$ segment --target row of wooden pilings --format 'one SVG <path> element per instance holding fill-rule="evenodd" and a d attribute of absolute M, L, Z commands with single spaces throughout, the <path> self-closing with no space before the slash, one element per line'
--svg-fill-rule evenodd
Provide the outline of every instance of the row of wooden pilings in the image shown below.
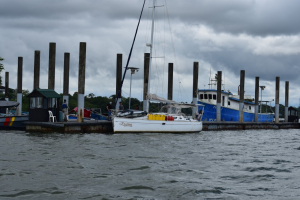
<path fill-rule="evenodd" d="M 243 121 L 244 96 L 245 80 L 245 70 L 241 70 L 240 73 L 240 81 L 239 108 L 239 122 L 242 123 Z M 216 116 L 216 121 L 219 122 L 221 121 L 221 90 L 222 76 L 222 72 L 218 70 L 217 89 L 217 102 L 216 111 L 217 109 Z M 276 77 L 275 94 L 275 123 L 279 123 L 279 107 L 280 81 L 280 77 Z M 258 116 L 259 88 L 259 77 L 256 77 L 255 80 L 255 122 L 258 122 Z M 289 87 L 289 81 L 285 81 L 285 122 L 288 122 L 288 115 Z"/>
<path fill-rule="evenodd" d="M 78 79 L 78 110 L 77 121 L 82 123 L 84 115 L 84 103 L 85 81 L 86 54 L 86 42 L 80 42 L 79 49 L 79 56 Z M 49 45 L 49 57 L 48 80 L 48 89 L 55 90 L 55 72 L 56 50 L 56 43 L 51 42 Z M 21 104 L 17 108 L 16 116 L 20 116 L 22 112 L 22 88 L 23 66 L 23 57 L 18 57 L 18 66 L 17 89 L 17 101 Z M 63 92 L 63 97 L 69 104 L 69 81 L 70 59 L 70 53 L 65 52 L 64 55 L 64 69 Z M 33 90 L 40 89 L 40 51 L 36 50 L 34 53 L 34 69 L 33 86 Z M 9 72 L 6 72 L 5 79 L 5 96 L 8 101 L 9 76 Z"/>
<path fill-rule="evenodd" d="M 86 54 L 86 42 L 80 42 L 79 49 L 78 85 L 78 115 L 77 122 L 83 122 L 84 104 L 85 82 Z M 49 45 L 49 60 L 48 83 L 48 89 L 52 89 L 55 90 L 55 71 L 56 49 L 56 43 L 51 42 Z M 149 102 L 147 98 L 149 83 L 149 73 L 150 53 L 144 53 L 144 71 L 143 94 L 143 110 L 148 110 L 149 106 Z M 63 98 L 69 102 L 69 82 L 70 60 L 70 53 L 64 53 Z M 40 77 L 40 51 L 36 50 L 34 54 L 34 72 L 33 89 L 39 89 Z M 23 61 L 23 57 L 18 57 L 17 101 L 22 105 L 22 81 Z M 240 95 L 239 118 L 239 122 L 243 122 L 244 93 L 245 77 L 245 70 L 241 70 L 240 75 Z M 122 54 L 117 54 L 116 67 L 116 95 L 121 96 L 121 92 L 118 91 L 121 86 L 122 78 Z M 198 80 L 199 66 L 198 62 L 193 62 L 193 103 L 197 104 L 198 98 Z M 221 110 L 221 94 L 222 72 L 218 70 L 217 95 L 217 117 L 216 115 L 217 122 L 220 122 Z M 167 97 L 169 101 L 173 99 L 173 63 L 168 63 L 168 93 Z M 279 123 L 279 95 L 280 77 L 276 77 L 275 107 L 275 122 Z M 259 77 L 256 77 L 255 88 L 255 122 L 258 122 L 258 110 L 259 88 Z M 285 120 L 287 121 L 288 114 L 289 82 L 286 80 L 285 97 Z M 22 106 L 19 106 L 17 110 L 17 115 L 21 115 Z M 8 71 L 6 73 L 6 88 L 8 88 Z M 120 99 L 116 104 L 116 110 L 118 110 Z M 195 108 L 193 111 L 193 116 L 195 116 L 196 110 Z M 8 94 L 7 90 L 5 93 Z"/>

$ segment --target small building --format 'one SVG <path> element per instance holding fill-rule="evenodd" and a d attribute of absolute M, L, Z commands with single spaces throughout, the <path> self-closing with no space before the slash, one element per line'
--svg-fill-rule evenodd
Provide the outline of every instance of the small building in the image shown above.
<path fill-rule="evenodd" d="M 288 122 L 297 122 L 299 121 L 299 117 L 298 110 L 295 108 L 291 106 L 291 107 L 288 108 Z"/>
<path fill-rule="evenodd" d="M 58 93 L 51 89 L 35 89 L 34 91 L 30 93 L 27 97 L 29 98 L 29 121 L 44 122 L 45 122 L 49 121 L 49 109 L 53 114 L 54 116 L 58 116 L 55 118 L 58 118 L 59 114 L 59 100 L 61 97 Z"/>

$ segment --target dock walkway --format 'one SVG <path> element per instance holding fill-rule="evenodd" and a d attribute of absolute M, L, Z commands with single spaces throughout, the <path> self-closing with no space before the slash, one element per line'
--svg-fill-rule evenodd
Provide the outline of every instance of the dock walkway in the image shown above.
<path fill-rule="evenodd" d="M 28 132 L 45 132 L 49 133 L 53 132 L 66 133 L 113 133 L 113 129 L 111 121 L 99 120 L 93 121 L 86 121 L 81 123 L 75 122 L 77 121 L 61 122 L 25 122 L 26 130 Z M 286 122 L 275 123 L 271 123 L 263 122 L 265 123 L 247 122 L 242 123 L 236 122 L 203 122 L 203 131 L 209 131 L 232 130 L 240 130 L 263 129 L 300 129 L 300 123 Z"/>
<path fill-rule="evenodd" d="M 26 130 L 28 132 L 49 132 L 70 133 L 113 133 L 112 123 L 110 121 L 102 120 L 90 120 L 81 123 L 75 122 L 77 121 L 63 122 L 25 122 Z"/>

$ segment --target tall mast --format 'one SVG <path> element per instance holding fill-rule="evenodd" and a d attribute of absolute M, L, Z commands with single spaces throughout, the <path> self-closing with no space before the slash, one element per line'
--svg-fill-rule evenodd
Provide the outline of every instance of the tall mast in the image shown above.
<path fill-rule="evenodd" d="M 153 41 L 154 26 L 155 14 L 155 6 L 156 0 L 153 0 L 153 4 L 152 17 L 152 21 L 151 36 L 151 42 L 149 46 L 150 46 L 150 55 L 149 70 L 149 76 L 148 89 L 148 93 L 150 93 L 151 72 L 152 58 Z M 147 106 L 147 112 L 149 112 L 149 106 Z"/>

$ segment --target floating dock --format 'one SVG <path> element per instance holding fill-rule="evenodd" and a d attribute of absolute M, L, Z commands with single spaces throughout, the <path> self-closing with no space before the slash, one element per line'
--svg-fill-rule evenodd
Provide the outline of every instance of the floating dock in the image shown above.
<path fill-rule="evenodd" d="M 261 129 L 299 129 L 300 127 L 300 123 L 290 122 L 271 123 L 269 122 L 242 122 L 244 123 L 236 122 L 203 122 L 203 131 L 211 131 L 230 130 L 242 130 Z"/>
<path fill-rule="evenodd" d="M 98 121 L 88 121 L 80 123 L 76 122 L 25 122 L 26 131 L 29 132 L 51 133 L 55 132 L 62 133 L 113 133 L 112 123 L 109 121 L 100 120 Z M 275 123 L 269 123 L 263 122 L 265 123 L 246 122 L 242 123 L 236 122 L 203 122 L 203 131 L 210 131 L 233 130 L 242 130 L 265 129 L 300 129 L 300 123 L 287 122 Z"/>
<path fill-rule="evenodd" d="M 56 132 L 61 133 L 113 133 L 113 129 L 112 124 L 110 121 L 100 120 L 96 121 L 98 120 L 93 121 L 89 120 L 90 121 L 80 122 L 82 123 L 74 122 L 25 122 L 26 132 L 30 132 L 51 133 Z"/>

